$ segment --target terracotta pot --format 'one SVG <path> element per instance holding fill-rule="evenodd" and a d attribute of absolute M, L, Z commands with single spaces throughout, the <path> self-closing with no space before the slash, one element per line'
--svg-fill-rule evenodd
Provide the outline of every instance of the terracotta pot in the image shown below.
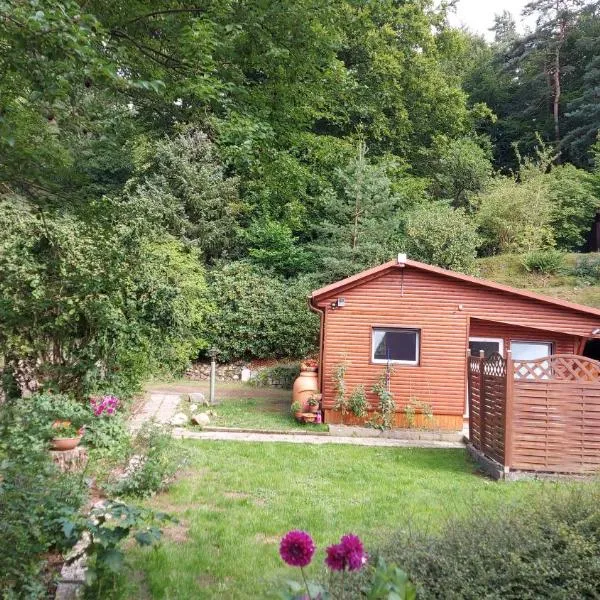
<path fill-rule="evenodd" d="M 316 422 L 317 418 L 317 415 L 314 413 L 307 413 L 303 415 L 304 418 L 304 422 L 308 423 L 309 422 Z"/>
<path fill-rule="evenodd" d="M 314 405 L 316 406 L 310 405 L 308 405 L 308 412 L 313 413 L 317 413 L 319 410 L 319 405 Z"/>
<path fill-rule="evenodd" d="M 299 411 L 294 413 L 294 416 L 297 422 L 304 422 L 304 413 L 301 411 Z"/>
<path fill-rule="evenodd" d="M 318 381 L 316 369 L 314 370 L 302 370 L 300 374 L 293 383 L 292 400 L 294 402 L 298 401 L 302 406 L 303 412 L 308 412 L 309 408 L 307 402 L 310 397 L 318 392 Z"/>
<path fill-rule="evenodd" d="M 78 446 L 83 436 L 78 436 L 71 438 L 53 438 L 51 441 L 51 445 L 54 450 L 61 451 L 65 451 L 74 449 Z"/>

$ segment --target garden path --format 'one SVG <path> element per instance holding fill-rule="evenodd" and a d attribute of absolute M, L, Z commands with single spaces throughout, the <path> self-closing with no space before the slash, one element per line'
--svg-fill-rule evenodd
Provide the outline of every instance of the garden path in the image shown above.
<path fill-rule="evenodd" d="M 241 432 L 190 431 L 177 427 L 173 432 L 173 436 L 181 439 L 234 441 L 247 442 L 280 442 L 310 444 L 343 444 L 365 446 L 435 448 L 465 448 L 464 443 L 456 441 L 411 439 L 373 438 L 365 438 L 329 435 L 291 434 L 276 434 Z"/>
<path fill-rule="evenodd" d="M 168 424 L 176 412 L 182 396 L 178 393 L 156 392 L 151 392 L 149 398 L 141 405 L 139 410 L 134 414 L 130 422 L 130 430 L 135 431 L 140 429 L 144 423 L 153 419 L 158 423 L 163 424 Z"/>

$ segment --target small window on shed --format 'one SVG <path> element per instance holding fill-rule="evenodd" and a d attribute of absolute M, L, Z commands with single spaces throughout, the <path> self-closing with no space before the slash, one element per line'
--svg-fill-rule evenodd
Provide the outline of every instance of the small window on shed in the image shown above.
<path fill-rule="evenodd" d="M 375 363 L 385 363 L 390 362 L 400 364 L 417 365 L 419 361 L 420 330 L 416 329 L 386 328 L 373 328 L 372 335 L 372 361 Z"/>

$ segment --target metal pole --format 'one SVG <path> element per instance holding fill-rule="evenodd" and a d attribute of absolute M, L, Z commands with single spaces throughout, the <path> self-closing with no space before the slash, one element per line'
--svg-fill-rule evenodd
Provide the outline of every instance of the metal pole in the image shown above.
<path fill-rule="evenodd" d="M 215 353 L 211 351 L 211 362 L 210 385 L 210 405 L 215 405 L 215 395 L 216 373 L 216 362 Z"/>

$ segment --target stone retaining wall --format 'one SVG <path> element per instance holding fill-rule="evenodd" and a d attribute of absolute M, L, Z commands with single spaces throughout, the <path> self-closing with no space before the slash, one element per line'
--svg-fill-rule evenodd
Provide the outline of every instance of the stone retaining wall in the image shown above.
<path fill-rule="evenodd" d="M 221 382 L 234 381 L 248 382 L 261 386 L 275 387 L 285 389 L 291 389 L 294 381 L 299 372 L 299 366 L 295 363 L 277 363 L 273 365 L 261 367 L 254 367 L 248 363 L 239 362 L 230 364 L 217 364 L 217 370 L 216 374 L 217 380 Z M 185 373 L 186 378 L 197 381 L 209 381 L 211 368 L 210 362 L 195 362 Z"/>

